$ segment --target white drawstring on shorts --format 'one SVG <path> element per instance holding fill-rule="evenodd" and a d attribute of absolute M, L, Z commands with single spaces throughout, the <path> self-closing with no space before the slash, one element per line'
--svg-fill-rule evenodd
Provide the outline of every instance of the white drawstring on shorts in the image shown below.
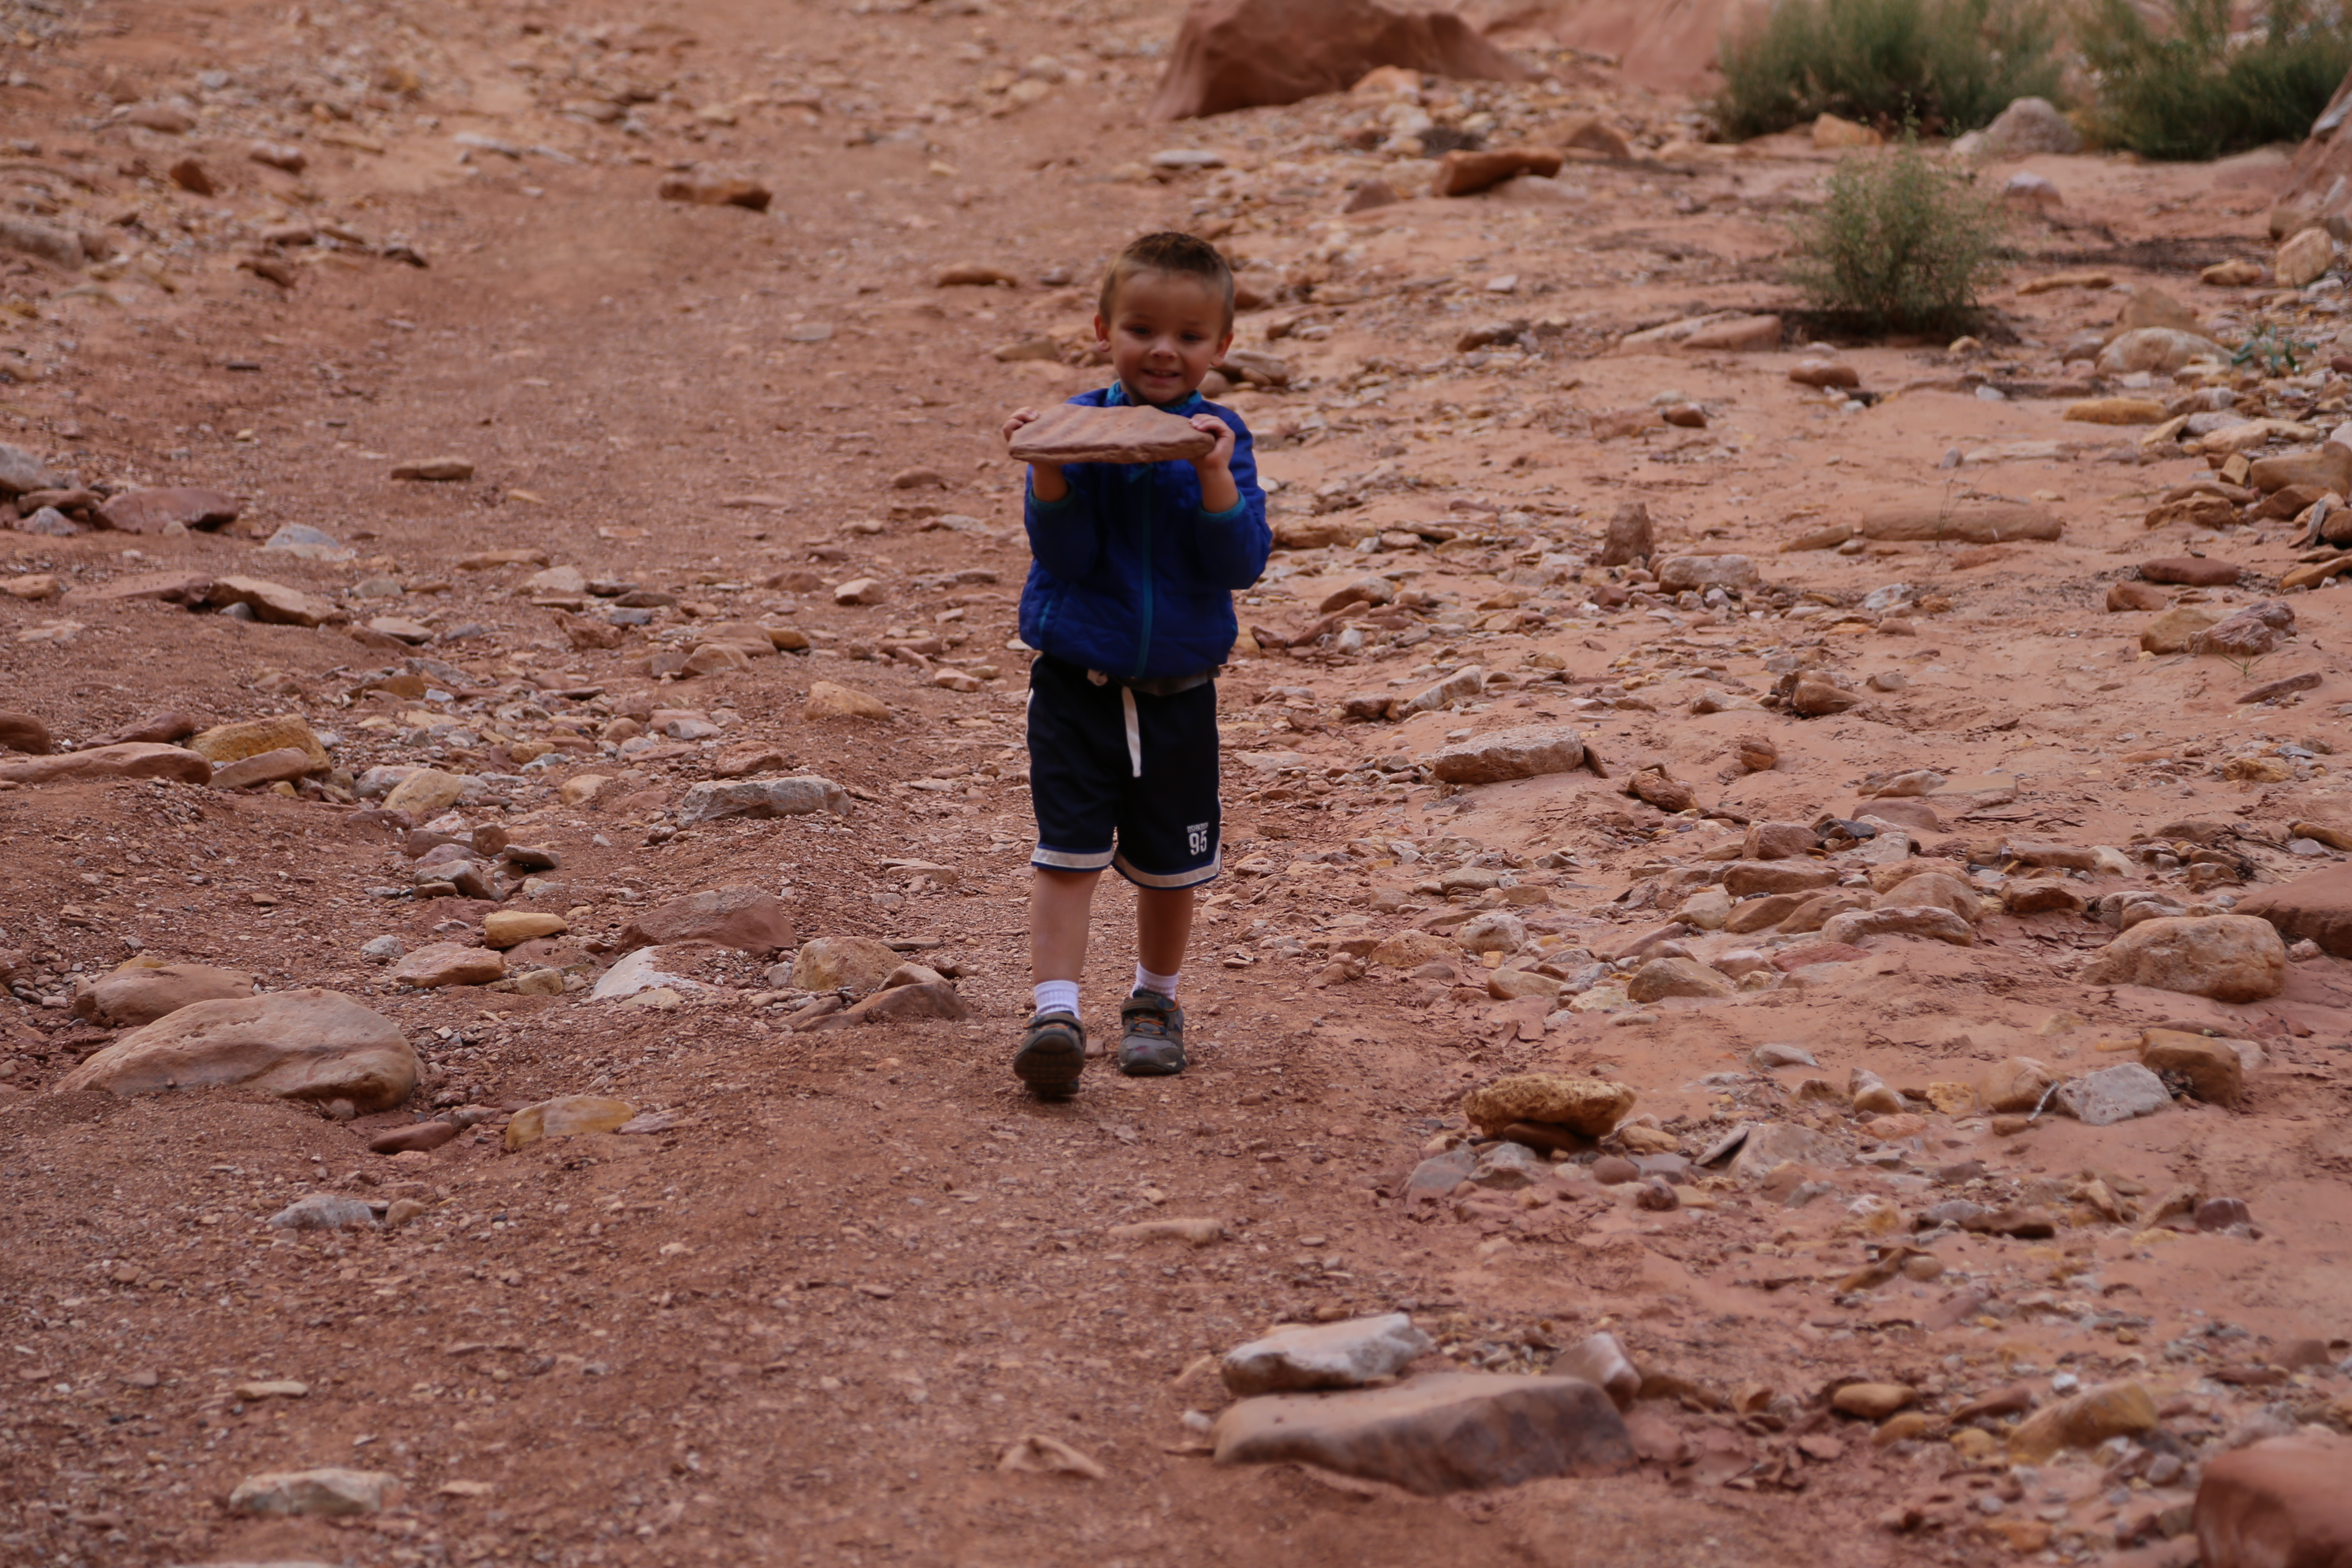
<path fill-rule="evenodd" d="M 1140 779 L 1143 772 L 1139 721 L 1136 697 L 1132 688 L 1122 686 L 1121 691 L 1126 739 L 1133 776 Z"/>

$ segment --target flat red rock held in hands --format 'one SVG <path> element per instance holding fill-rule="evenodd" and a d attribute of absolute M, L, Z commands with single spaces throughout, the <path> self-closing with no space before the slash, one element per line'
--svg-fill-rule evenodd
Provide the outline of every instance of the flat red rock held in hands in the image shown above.
<path fill-rule="evenodd" d="M 1090 462 L 1144 463 L 1205 457 L 1216 445 L 1212 434 L 1196 429 L 1184 418 L 1148 406 L 1103 407 L 1066 404 L 1048 409 L 1013 434 L 1009 453 L 1016 461 L 1058 465 Z"/>

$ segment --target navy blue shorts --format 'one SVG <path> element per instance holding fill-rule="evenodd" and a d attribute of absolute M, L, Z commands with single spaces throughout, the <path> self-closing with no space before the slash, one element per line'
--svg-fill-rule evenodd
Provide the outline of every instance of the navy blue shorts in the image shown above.
<path fill-rule="evenodd" d="M 1221 871 L 1218 732 L 1213 681 L 1165 697 L 1135 690 L 1109 680 L 1097 685 L 1081 667 L 1042 655 L 1033 662 L 1027 727 L 1032 795 L 1039 830 L 1033 866 L 1083 872 L 1110 868 L 1140 888 L 1180 889 L 1212 881 Z"/>

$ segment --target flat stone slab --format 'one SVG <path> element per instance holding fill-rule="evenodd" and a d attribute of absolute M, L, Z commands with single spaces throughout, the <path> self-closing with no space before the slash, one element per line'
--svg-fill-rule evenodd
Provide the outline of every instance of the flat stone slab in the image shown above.
<path fill-rule="evenodd" d="M 1515 1485 L 1539 1479 L 1619 1474 L 1636 1463 L 1633 1440 L 1606 1392 L 1579 1378 L 1448 1373 L 1413 1378 L 1390 1387 L 1325 1394 L 1274 1394 L 1244 1400 L 1224 1411 L 1213 1427 L 1214 1458 L 1220 1464 L 1299 1462 L 1361 1479 L 1387 1482 L 1425 1497 Z"/>
<path fill-rule="evenodd" d="M 1180 416 L 1150 407 L 1105 407 L 1064 404 L 1048 409 L 1014 433 L 1009 454 L 1018 462 L 1059 465 L 1079 463 L 1147 463 L 1202 458 L 1213 449 L 1214 438 Z"/>
<path fill-rule="evenodd" d="M 1565 728 L 1535 726 L 1500 731 L 1445 747 L 1423 758 L 1437 779 L 1447 783 L 1485 784 L 1566 773 L 1583 766 L 1586 750 L 1577 731 Z"/>

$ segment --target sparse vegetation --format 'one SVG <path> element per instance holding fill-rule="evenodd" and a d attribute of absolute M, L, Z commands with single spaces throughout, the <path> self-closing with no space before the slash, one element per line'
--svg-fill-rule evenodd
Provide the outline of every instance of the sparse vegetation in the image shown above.
<path fill-rule="evenodd" d="M 2079 25 L 2081 48 L 2100 82 L 2093 120 L 2099 139 L 2152 158 L 2204 160 L 2273 142 L 2303 140 L 2352 66 L 2352 13 L 2339 4 L 2315 5 L 2309 0 L 2271 0 L 2261 31 L 2235 37 L 2231 32 L 2231 0 L 2165 0 L 2167 21 L 2154 26 L 2133 0 L 2090 0 Z"/>
<path fill-rule="evenodd" d="M 2315 344 L 2279 331 L 2273 323 L 2263 323 L 2232 353 L 2231 363 L 2236 367 L 2257 366 L 2264 375 L 2277 376 L 2299 374 L 2315 353 Z"/>
<path fill-rule="evenodd" d="M 1863 331 L 1957 331 L 1968 326 L 1979 293 L 1998 274 L 1997 250 L 2005 223 L 1999 205 L 1978 190 L 1967 174 L 1937 164 L 1908 136 L 1890 149 L 1843 158 L 1830 176 L 1825 204 L 1798 220 L 1790 278 L 1818 307 L 1851 321 Z"/>
<path fill-rule="evenodd" d="M 1827 111 L 1888 129 L 1908 123 L 1931 135 L 1954 133 L 1984 125 L 2018 96 L 2057 97 L 2060 76 L 2053 15 L 2044 0 L 1780 0 L 1759 21 L 1727 31 L 1718 52 L 1726 85 L 1714 108 L 1724 132 L 1742 138 L 1786 129 Z"/>

